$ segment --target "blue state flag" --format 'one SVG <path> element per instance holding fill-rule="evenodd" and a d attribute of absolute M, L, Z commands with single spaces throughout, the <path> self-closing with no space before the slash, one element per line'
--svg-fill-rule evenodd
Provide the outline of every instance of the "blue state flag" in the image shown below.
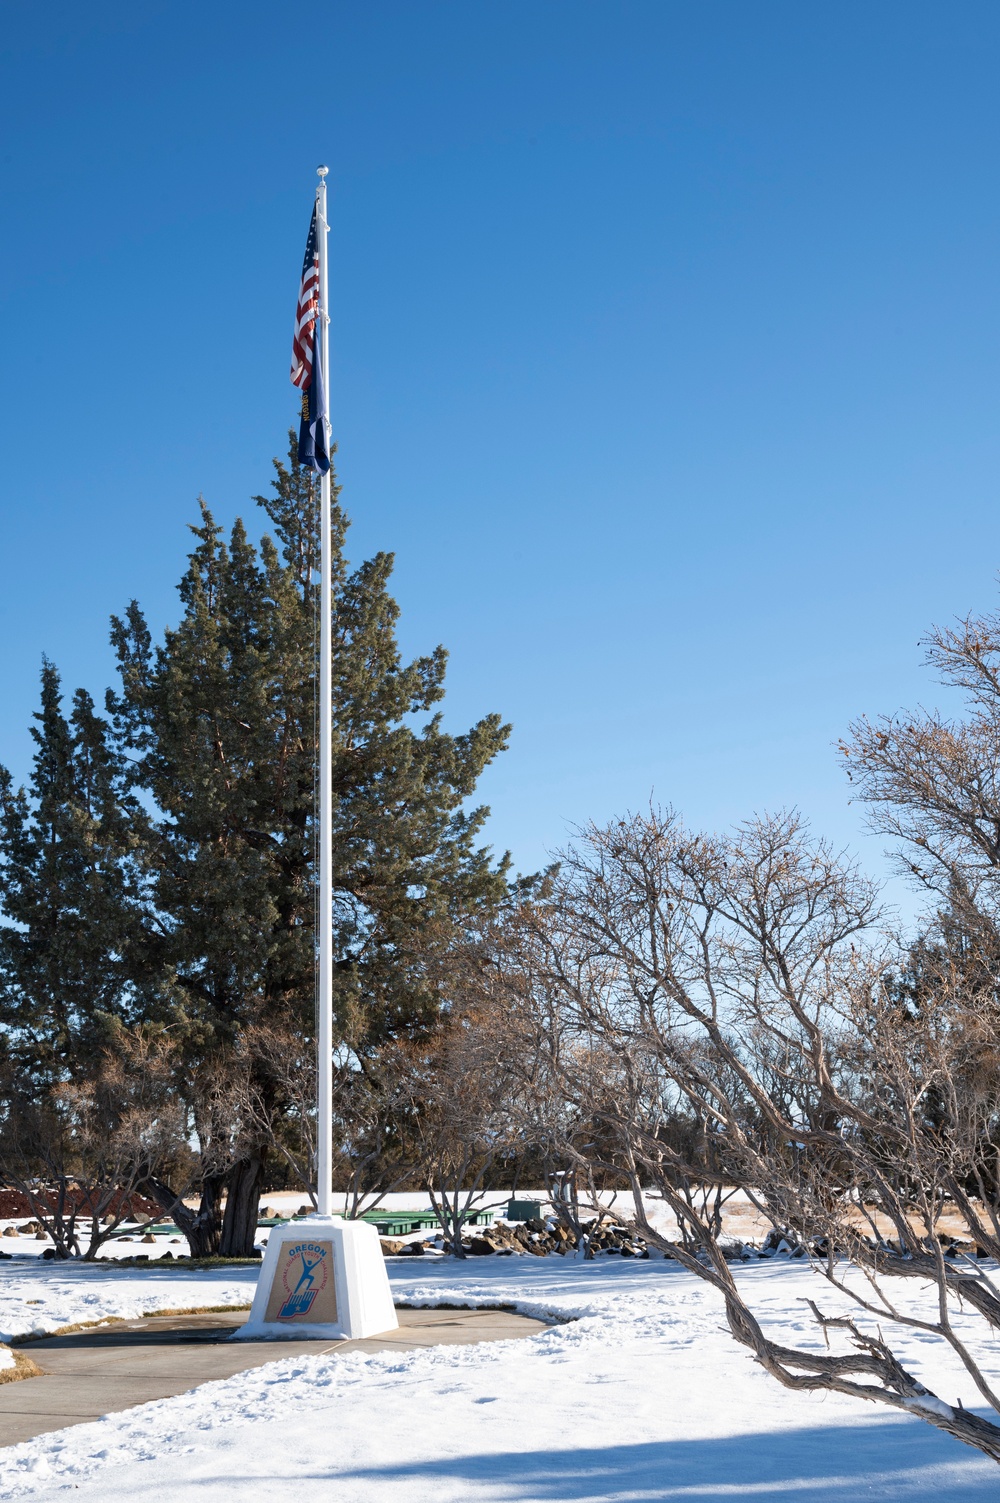
<path fill-rule="evenodd" d="M 308 413 L 304 412 L 301 419 L 298 443 L 299 462 L 305 467 L 321 475 L 330 470 L 330 464 L 324 415 L 326 410 L 325 391 L 325 375 L 322 366 L 319 332 L 321 321 L 317 318 L 314 323 L 312 361 L 312 375 L 308 387 Z"/>

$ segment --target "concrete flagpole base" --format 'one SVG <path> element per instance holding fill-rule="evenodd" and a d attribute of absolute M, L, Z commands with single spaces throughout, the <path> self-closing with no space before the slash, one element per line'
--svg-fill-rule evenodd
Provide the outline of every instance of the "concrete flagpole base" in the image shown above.
<path fill-rule="evenodd" d="M 234 1335 L 234 1339 L 279 1339 L 283 1337 L 327 1339 L 358 1339 L 399 1329 L 377 1231 L 367 1223 L 317 1215 L 296 1223 L 277 1226 L 271 1230 L 249 1319 Z"/>

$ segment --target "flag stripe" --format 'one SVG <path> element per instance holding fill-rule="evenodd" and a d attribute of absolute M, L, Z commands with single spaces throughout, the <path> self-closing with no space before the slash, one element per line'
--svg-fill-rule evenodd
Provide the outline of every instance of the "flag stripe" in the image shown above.
<path fill-rule="evenodd" d="M 319 262 L 316 209 L 314 205 L 308 234 L 295 318 L 290 378 L 294 386 L 306 391 L 311 385 L 313 373 L 314 334 L 319 302 Z"/>

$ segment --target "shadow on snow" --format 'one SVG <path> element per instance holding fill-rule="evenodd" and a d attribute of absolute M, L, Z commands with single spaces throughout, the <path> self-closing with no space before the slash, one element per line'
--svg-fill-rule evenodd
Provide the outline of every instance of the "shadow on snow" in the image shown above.
<path fill-rule="evenodd" d="M 855 1426 L 815 1428 L 713 1439 L 596 1447 L 583 1450 L 509 1451 L 385 1467 L 333 1472 L 329 1480 L 343 1484 L 352 1478 L 391 1486 L 441 1486 L 444 1498 L 461 1497 L 460 1486 L 468 1486 L 473 1499 L 478 1485 L 489 1484 L 491 1494 L 519 1503 L 604 1500 L 753 1499 L 758 1503 L 792 1499 L 797 1503 L 854 1503 L 875 1498 L 903 1503 L 941 1503 L 942 1498 L 962 1496 L 963 1503 L 995 1503 L 1000 1496 L 1000 1467 L 924 1424 L 904 1421 Z"/>

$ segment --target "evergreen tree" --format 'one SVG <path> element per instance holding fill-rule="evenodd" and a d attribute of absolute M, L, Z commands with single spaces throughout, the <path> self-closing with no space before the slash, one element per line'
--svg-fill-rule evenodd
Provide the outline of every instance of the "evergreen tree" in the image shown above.
<path fill-rule="evenodd" d="M 8 1059 L 36 1090 L 64 1079 L 100 1054 L 116 1024 L 130 1012 L 129 947 L 135 937 L 141 875 L 135 859 L 140 810 L 124 786 L 123 769 L 88 693 L 78 690 L 69 719 L 62 712 L 59 676 L 53 664 L 43 662 L 41 707 L 31 731 L 36 747 L 29 789 L 14 789 L 9 771 L 0 767 L 0 879 L 6 923 L 0 925 L 0 1016 Z"/>
<path fill-rule="evenodd" d="M 254 1031 L 286 1028 L 311 1037 L 314 1005 L 314 907 L 318 493 L 310 473 L 299 467 L 293 438 L 288 465 L 277 462 L 273 496 L 261 499 L 278 534 L 254 549 L 238 521 L 227 545 L 205 506 L 181 589 L 183 618 L 156 647 L 137 603 L 112 625 L 122 689 L 108 698 L 118 753 L 131 764 L 130 794 L 156 807 L 142 834 L 150 879 L 142 945 L 131 946 L 132 983 L 180 1047 L 179 1079 L 203 1153 L 202 1207 L 185 1227 L 195 1249 L 235 1254 L 251 1252 L 266 1156 L 285 1105 L 280 1077 L 253 1048 Z M 477 842 L 488 810 L 463 811 L 482 770 L 505 745 L 508 729 L 490 715 L 462 736 L 446 734 L 437 713 L 416 729 L 411 718 L 426 713 L 444 696 L 445 650 L 404 665 L 394 635 L 399 609 L 387 591 L 393 558 L 383 553 L 351 572 L 342 554 L 347 521 L 335 503 L 333 618 L 336 1006 L 342 1034 L 361 1057 L 388 1039 L 417 1036 L 433 1024 L 441 1005 L 438 961 L 464 924 L 503 898 L 507 863 L 494 864 Z M 177 1192 L 160 1183 L 156 1193 L 183 1220 Z M 225 1188 L 228 1202 L 221 1226 L 218 1208 Z"/>
<path fill-rule="evenodd" d="M 168 1103 L 147 1093 L 141 1103 L 131 1088 L 137 1072 L 129 1074 L 125 1091 L 120 1060 L 137 1038 L 127 1030 L 139 1008 L 128 978 L 135 962 L 131 950 L 138 937 L 142 870 L 136 858 L 143 813 L 126 790 L 123 770 L 88 694 L 77 692 L 69 719 L 63 713 L 58 672 L 44 661 L 40 710 L 31 731 L 36 748 L 29 788 L 15 790 L 8 770 L 0 768 L 0 883 L 5 921 L 0 926 L 0 1171 L 5 1183 L 19 1185 L 52 1235 L 56 1257 L 79 1250 L 78 1232 L 89 1224 L 87 1255 L 92 1257 L 110 1232 L 105 1218 L 124 1215 L 126 1196 L 168 1146 L 175 1157 L 178 1140 Z"/>

